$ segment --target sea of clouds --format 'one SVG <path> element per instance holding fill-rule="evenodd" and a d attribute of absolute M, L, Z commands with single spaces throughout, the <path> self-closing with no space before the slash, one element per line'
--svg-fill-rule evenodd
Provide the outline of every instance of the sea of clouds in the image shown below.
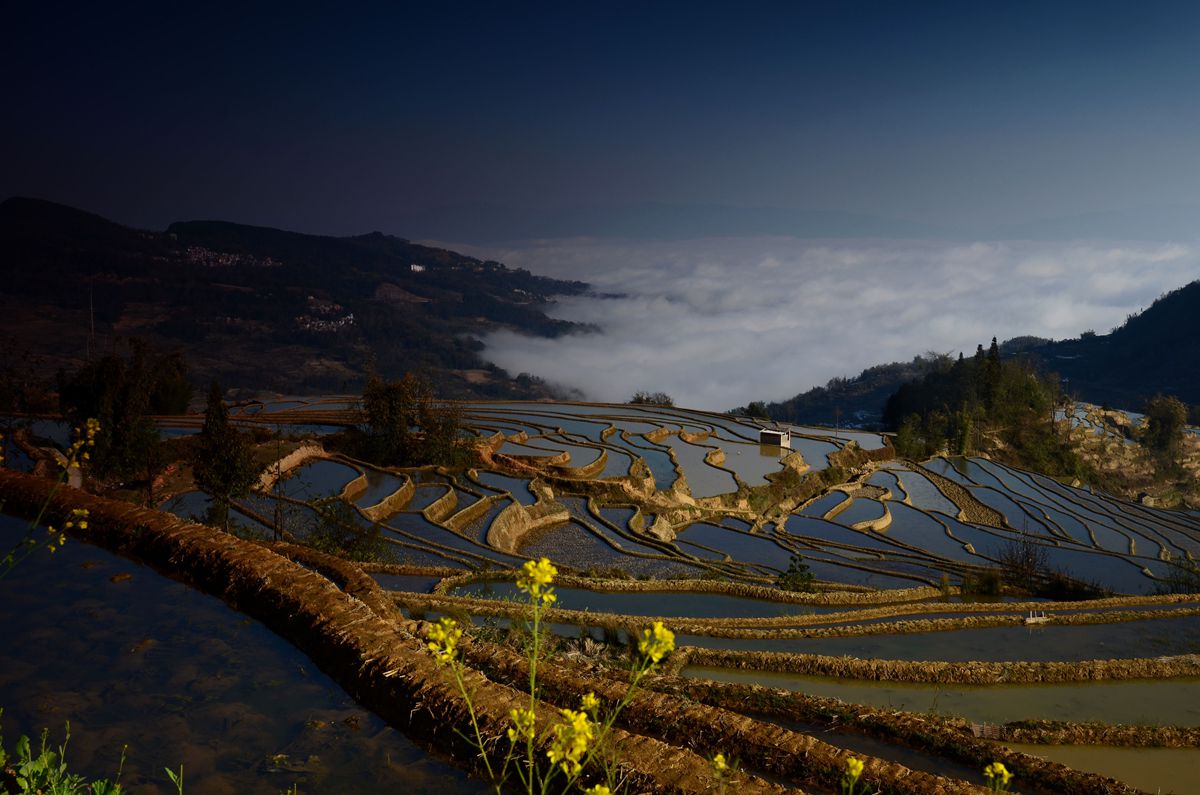
<path fill-rule="evenodd" d="M 1058 339 L 1074 337 L 1089 329 L 1105 334 L 1164 293 L 1200 277 L 1200 246 L 1178 243 L 1000 242 L 819 241 L 772 237 L 650 242 L 599 240 L 548 240 L 493 246 L 449 246 L 543 275 L 589 281 L 598 293 L 621 293 L 617 299 L 591 296 L 561 298 L 549 314 L 600 327 L 604 332 L 544 339 L 500 331 L 487 337 L 484 356 L 513 373 L 527 372 L 581 391 L 589 400 L 621 402 L 638 389 L 671 393 L 679 405 L 723 411 L 756 399 L 781 400 L 838 376 L 851 376 L 874 364 L 908 359 L 926 351 L 973 353 L 977 344 L 1028 334 Z"/>

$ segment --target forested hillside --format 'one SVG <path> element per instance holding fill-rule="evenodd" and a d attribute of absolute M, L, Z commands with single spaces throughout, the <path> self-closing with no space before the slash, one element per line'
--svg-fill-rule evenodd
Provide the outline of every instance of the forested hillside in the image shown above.
<path fill-rule="evenodd" d="M 1029 351 L 1067 379 L 1066 388 L 1072 394 L 1087 402 L 1137 409 L 1148 399 L 1158 393 L 1174 395 L 1188 404 L 1200 404 L 1200 291 L 1200 281 L 1195 281 L 1161 297 L 1142 312 L 1129 316 L 1123 325 L 1108 334 L 1083 333 L 1080 338 L 1033 347 Z"/>
<path fill-rule="evenodd" d="M 555 280 L 379 233 L 350 237 L 326 237 L 216 221 L 177 222 L 163 232 L 132 229 L 77 209 L 40 200 L 16 198 L 0 203 L 0 267 L 5 287 L 0 302 L 6 318 L 4 347 L 10 357 L 25 351 L 41 370 L 72 369 L 91 354 L 112 349 L 124 337 L 141 337 L 161 351 L 182 351 L 198 384 L 214 378 L 232 387 L 300 393 L 359 389 L 371 361 L 384 376 L 420 370 L 447 396 L 544 396 L 546 387 L 531 377 L 515 379 L 481 358 L 479 336 L 500 327 L 551 337 L 581 326 L 549 317 L 543 310 L 555 295 L 582 293 L 587 284 Z"/>

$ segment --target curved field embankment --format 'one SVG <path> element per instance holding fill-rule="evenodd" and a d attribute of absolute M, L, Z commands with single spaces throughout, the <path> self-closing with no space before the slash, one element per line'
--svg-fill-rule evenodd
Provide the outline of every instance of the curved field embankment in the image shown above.
<path fill-rule="evenodd" d="M 716 594 L 756 599 L 800 606 L 861 605 L 875 605 L 883 603 L 917 602 L 939 597 L 942 592 L 938 589 L 926 586 L 886 591 L 835 591 L 811 593 L 786 591 L 774 588 L 730 581 L 689 579 L 653 580 L 604 579 L 561 575 L 554 580 L 559 586 L 598 591 L 653 593 L 666 591 Z M 484 579 L 502 579 L 515 580 L 517 573 L 511 572 L 461 572 L 439 584 L 434 593 L 446 594 L 449 590 Z M 937 607 L 945 613 L 945 605 Z M 729 619 L 741 623 L 745 619 Z M 862 615 L 856 612 L 855 617 Z"/>
<path fill-rule="evenodd" d="M 1065 662 L 988 662 L 982 661 L 960 662 L 863 659 L 818 655 L 688 648 L 684 664 L 708 667 L 793 673 L 799 675 L 863 680 L 962 685 L 1027 684 L 1197 677 L 1200 673 L 1200 655 L 1183 655 L 1166 657 Z"/>
<path fill-rule="evenodd" d="M 805 638 L 892 634 L 908 634 L 1021 625 L 1026 611 L 1072 611 L 1046 615 L 1046 625 L 1088 625 L 1200 615 L 1197 595 L 1174 595 L 1119 597 L 1069 603 L 948 603 L 927 601 L 940 591 L 929 586 L 898 591 L 798 593 L 734 582 L 702 580 L 606 580 L 562 574 L 555 579 L 558 586 L 607 593 L 692 593 L 742 597 L 801 606 L 864 606 L 844 612 L 765 617 L 683 618 L 668 616 L 659 617 L 680 632 L 730 638 Z M 490 615 L 505 615 L 515 607 L 496 600 L 452 596 L 452 590 L 483 580 L 515 581 L 515 571 L 493 572 L 460 572 L 437 583 L 432 595 L 460 602 L 460 607 Z M 573 622 L 577 613 L 586 615 L 591 626 L 621 628 L 647 618 L 604 612 L 554 610 L 564 621 Z M 983 615 L 944 616 L 921 619 L 920 613 L 987 613 Z M 1162 610 L 1102 610 L 1108 607 L 1127 607 L 1162 605 Z M 861 622 L 900 616 L 917 616 L 911 620 L 870 623 Z"/>
<path fill-rule="evenodd" d="M 978 661 L 956 662 L 861 659 L 856 657 L 778 652 L 713 649 L 687 646 L 671 658 L 670 669 L 674 673 L 689 665 L 874 681 L 951 684 L 1015 684 L 1079 682 L 1113 680 L 1183 678 L 1200 676 L 1200 655 L 1061 662 L 1037 661 Z M 823 638 L 918 633 L 1019 625 L 1022 619 L 1015 616 L 983 616 L 961 619 L 935 619 L 901 623 L 850 624 L 803 629 L 745 630 L 727 626 L 714 626 L 714 622 L 749 621 L 755 619 L 697 619 L 663 616 L 628 615 L 549 607 L 544 613 L 546 622 L 634 633 L 656 619 L 680 633 L 713 637 L 747 639 L 764 638 L 777 639 Z M 429 594 L 389 592 L 396 603 L 410 609 L 515 620 L 525 617 L 526 607 L 520 603 L 495 599 L 443 595 L 449 584 L 472 581 L 457 577 L 444 580 Z M 1181 610 L 1118 614 L 1128 620 L 1181 617 L 1200 614 L 1200 607 Z M 1065 623 L 1093 624 L 1108 623 L 1101 614 L 1072 614 Z M 801 617 L 828 621 L 831 615 Z"/>
<path fill-rule="evenodd" d="M 316 444 L 308 444 L 297 448 L 265 469 L 260 475 L 257 490 L 262 491 L 269 491 L 283 475 L 313 459 L 330 457 L 322 445 Z"/>
<path fill-rule="evenodd" d="M 447 489 L 446 493 L 434 500 L 421 511 L 423 517 L 432 523 L 440 524 L 454 513 L 458 505 L 458 498 L 456 489 L 452 487 Z"/>
<path fill-rule="evenodd" d="M 441 524 L 453 531 L 460 534 L 472 523 L 486 515 L 496 503 L 502 502 L 510 499 L 509 495 L 488 495 L 481 498 L 441 520 Z"/>
<path fill-rule="evenodd" d="M 514 501 L 503 509 L 493 520 L 487 532 L 486 538 L 488 545 L 506 553 L 515 554 L 522 540 L 530 533 L 543 528 L 571 521 L 571 513 L 566 507 L 556 502 L 539 501 L 531 506 L 526 506 Z"/>
<path fill-rule="evenodd" d="M 580 445 L 590 447 L 596 447 L 600 450 L 597 458 L 591 462 L 577 467 L 570 466 L 565 464 L 554 466 L 560 476 L 572 479 L 592 479 L 598 477 L 607 466 L 609 453 L 607 449 L 594 445 Z M 569 463 L 569 452 L 568 454 L 568 465 Z"/>
<path fill-rule="evenodd" d="M 356 562 L 355 565 L 365 573 L 374 574 L 432 577 L 439 578 L 452 577 L 461 573 L 461 569 L 447 566 L 397 563 Z"/>
<path fill-rule="evenodd" d="M 723 708 L 690 703 L 671 694 L 644 689 L 636 693 L 621 714 L 620 723 L 632 731 L 663 737 L 670 742 L 707 750 L 736 749 L 736 757 L 745 767 L 823 790 L 832 789 L 841 778 L 848 758 L 856 755 L 809 735 Z M 566 662 L 551 660 L 538 663 L 538 682 L 545 699 L 563 707 L 576 705 L 580 687 L 588 687 L 610 708 L 628 697 L 628 685 L 612 676 Z M 947 795 L 985 792 L 981 786 L 910 769 L 896 762 L 858 755 L 864 763 L 862 782 L 866 792 L 921 795 Z M 494 644 L 470 643 L 464 648 L 468 660 L 492 679 L 517 687 L 529 680 L 528 664 L 524 657 L 506 647 Z M 728 791 L 741 792 L 732 785 Z"/>
<path fill-rule="evenodd" d="M 648 682 L 648 688 L 684 699 L 758 716 L 818 725 L 893 742 L 964 763 L 980 769 L 994 761 L 1001 761 L 1016 778 L 1020 790 L 1030 784 L 1042 791 L 1075 795 L 1127 795 L 1138 791 L 1113 779 L 1071 769 L 1063 765 L 1014 751 L 975 736 L 970 723 L 960 719 L 882 709 L 847 703 L 836 699 L 810 696 L 792 691 L 770 689 L 763 686 L 712 682 L 671 677 L 657 677 Z"/>
<path fill-rule="evenodd" d="M 1026 744 L 1075 745 L 1098 745 L 1118 747 L 1163 748 L 1200 748 L 1200 727 L 1154 726 L 1038 720 L 1008 722 L 1001 729 L 1001 739 L 1006 742 Z"/>
<path fill-rule="evenodd" d="M 1007 520 L 999 511 L 981 502 L 966 488 L 953 480 L 920 465 L 912 461 L 906 462 L 929 479 L 942 494 L 960 509 L 957 518 L 961 521 L 1001 528 L 1009 527 Z"/>
<path fill-rule="evenodd" d="M 465 705 L 418 637 L 421 623 L 400 621 L 378 584 L 349 563 L 288 545 L 264 546 L 230 536 L 214 528 L 182 521 L 173 515 L 67 489 L 55 490 L 53 482 L 0 470 L 0 491 L 8 511 L 31 516 L 47 502 L 46 520 L 59 523 L 76 507 L 90 510 L 88 528 L 72 534 L 149 565 L 217 597 L 262 622 L 295 645 L 360 702 L 402 730 L 428 738 L 463 760 L 475 760 L 476 753 L 460 739 L 472 727 Z M 640 792 L 699 793 L 714 786 L 707 759 L 656 739 L 615 731 L 629 785 Z M 528 696 L 468 669 L 465 680 L 473 692 L 476 714 L 489 753 L 502 761 L 510 710 L 528 705 Z M 730 786 L 742 792 L 780 792 L 782 788 L 739 773 Z M 539 702 L 536 712 L 542 726 L 555 722 L 555 712 Z"/>
<path fill-rule="evenodd" d="M 415 484 L 410 476 L 405 473 L 391 473 L 402 479 L 402 485 L 396 490 L 377 503 L 360 509 L 363 516 L 373 522 L 379 522 L 403 510 L 409 503 L 415 493 Z"/>

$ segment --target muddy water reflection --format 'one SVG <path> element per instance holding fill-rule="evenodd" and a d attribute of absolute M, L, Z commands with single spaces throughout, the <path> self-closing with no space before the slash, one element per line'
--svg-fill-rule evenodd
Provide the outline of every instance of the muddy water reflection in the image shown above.
<path fill-rule="evenodd" d="M 913 684 L 832 679 L 766 672 L 689 666 L 682 672 L 686 677 L 752 684 L 799 691 L 809 695 L 837 698 L 847 702 L 918 712 L 932 711 L 940 714 L 964 717 L 975 721 L 1001 723 L 1025 719 L 1048 719 L 1155 725 L 1200 726 L 1200 679 L 1117 681 L 1080 684 L 973 686 Z"/>
<path fill-rule="evenodd" d="M 207 793 L 276 792 L 297 782 L 303 792 L 482 792 L 457 769 L 438 760 L 362 708 L 300 653 L 263 626 L 228 608 L 221 602 L 94 547 L 70 540 L 54 557 L 40 549 L 1 582 L 0 641 L 0 706 L 4 706 L 3 731 L 10 743 L 20 733 L 35 735 L 47 726 L 57 738 L 68 719 L 73 733 L 67 756 L 73 770 L 93 776 L 113 776 L 124 744 L 130 745 L 121 784 L 139 793 L 168 793 L 163 766 L 184 764 L 188 791 Z M 0 547 L 7 549 L 23 529 L 25 523 L 0 515 Z"/>
<path fill-rule="evenodd" d="M 1131 786 L 1147 792 L 1169 792 L 1178 795 L 1200 795 L 1200 748 L 1123 748 L 1071 745 L 1061 746 L 1006 744 L 1008 748 L 1064 764 L 1072 768 L 1115 778 Z"/>

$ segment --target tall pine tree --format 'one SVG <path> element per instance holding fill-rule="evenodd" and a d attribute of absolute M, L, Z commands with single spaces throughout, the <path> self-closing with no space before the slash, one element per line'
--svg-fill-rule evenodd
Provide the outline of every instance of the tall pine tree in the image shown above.
<path fill-rule="evenodd" d="M 212 497 L 218 518 L 224 529 L 228 530 L 230 505 L 233 500 L 247 495 L 256 478 L 257 470 L 252 459 L 250 446 L 237 429 L 230 424 L 228 411 L 224 403 L 219 385 L 214 380 L 209 391 L 203 428 L 199 435 L 193 463 L 193 472 L 195 484 Z"/>

